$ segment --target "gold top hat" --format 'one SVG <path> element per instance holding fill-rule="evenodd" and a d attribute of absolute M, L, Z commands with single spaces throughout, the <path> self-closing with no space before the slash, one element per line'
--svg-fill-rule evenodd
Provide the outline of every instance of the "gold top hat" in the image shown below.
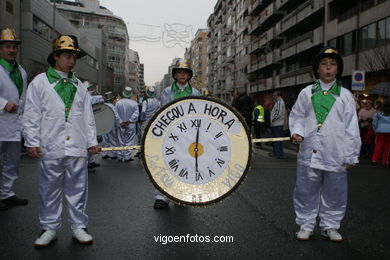
<path fill-rule="evenodd" d="M 16 34 L 14 29 L 6 28 L 0 32 L 0 43 L 6 42 L 10 42 L 21 43 L 21 41 L 17 39 Z"/>
<path fill-rule="evenodd" d="M 77 38 L 75 39 L 67 35 L 61 35 L 54 41 L 53 46 L 53 51 L 64 50 L 69 50 L 73 51 L 80 52 L 80 51 L 79 47 L 78 49 Z M 77 43 L 77 48 L 76 46 Z"/>
<path fill-rule="evenodd" d="M 179 70 L 186 70 L 188 71 L 190 75 L 190 79 L 192 78 L 193 74 L 193 72 L 190 66 L 190 64 L 189 60 L 185 59 L 180 59 L 176 62 L 175 66 L 172 70 L 172 77 L 174 77 L 175 73 Z"/>
<path fill-rule="evenodd" d="M 77 58 L 80 58 L 86 55 L 84 51 L 79 48 L 78 40 L 76 36 L 72 35 L 59 35 L 53 42 L 53 49 L 52 53 L 48 56 L 47 60 L 50 65 L 54 67 L 54 60 L 53 56 L 62 52 L 70 51 L 75 53 L 77 54 Z"/>

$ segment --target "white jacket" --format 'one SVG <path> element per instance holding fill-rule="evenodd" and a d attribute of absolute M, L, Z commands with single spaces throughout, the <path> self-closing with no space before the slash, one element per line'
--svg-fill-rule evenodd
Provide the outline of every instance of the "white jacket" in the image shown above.
<path fill-rule="evenodd" d="M 305 138 L 301 145 L 298 157 L 298 163 L 317 169 L 328 171 L 337 172 L 345 171 L 343 164 L 353 164 L 357 163 L 361 144 L 356 110 L 355 101 L 351 93 L 346 88 L 341 88 L 340 96 L 335 96 L 336 100 L 320 130 L 317 132 L 317 122 L 311 99 L 312 93 L 312 84 L 302 90 L 290 113 L 289 124 L 291 134 L 298 134 Z"/>
<path fill-rule="evenodd" d="M 26 142 L 24 143 L 28 147 L 40 147 L 42 151 L 42 155 L 43 159 L 58 159 L 66 156 L 83 157 L 87 157 L 87 148 L 97 145 L 96 134 L 96 128 L 89 94 L 83 84 L 78 79 L 77 89 L 71 109 L 69 114 L 68 121 L 65 121 L 65 106 L 62 100 L 54 88 L 58 81 L 50 84 L 45 73 L 41 73 L 29 84 L 28 88 L 25 108 L 25 112 L 23 116 L 23 131 Z"/>
<path fill-rule="evenodd" d="M 21 97 L 19 98 L 18 90 L 14 83 L 11 79 L 7 70 L 0 66 L 0 128 L 0 141 L 21 141 L 21 130 L 22 132 L 21 116 L 23 112 L 24 104 L 26 96 L 27 79 L 27 75 L 24 69 L 19 65 L 19 69 L 21 73 L 23 80 L 23 91 Z M 9 102 L 7 101 L 11 101 L 19 106 L 18 113 L 9 113 L 4 110 L 5 105 Z"/>

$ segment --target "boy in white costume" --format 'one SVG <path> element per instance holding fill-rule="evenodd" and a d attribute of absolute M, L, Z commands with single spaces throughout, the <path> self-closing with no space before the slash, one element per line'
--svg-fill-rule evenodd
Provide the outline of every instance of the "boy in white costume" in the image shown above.
<path fill-rule="evenodd" d="M 122 92 L 123 98 L 118 101 L 115 106 L 119 117 L 119 124 L 117 138 L 118 136 L 118 146 L 130 146 L 135 145 L 137 140 L 136 135 L 136 125 L 138 121 L 139 116 L 139 112 L 138 103 L 130 98 L 133 96 L 133 91 L 131 87 L 126 87 Z M 122 151 L 118 151 L 117 155 L 119 162 L 129 162 L 134 160 L 131 155 L 132 155 L 132 150 L 124 150 Z"/>
<path fill-rule="evenodd" d="M 22 130 L 21 121 L 21 117 L 23 110 L 26 92 L 27 80 L 27 75 L 24 69 L 17 63 L 16 59 L 18 51 L 18 45 L 22 42 L 16 38 L 14 30 L 8 28 L 0 31 L 0 126 L 0 194 L 0 210 L 6 210 L 10 206 L 21 206 L 29 204 L 27 199 L 21 199 L 16 196 L 12 186 L 18 177 L 19 173 L 21 142 L 21 134 Z"/>
<path fill-rule="evenodd" d="M 175 67 L 172 70 L 172 76 L 174 79 L 172 86 L 164 89 L 161 96 L 161 107 L 171 102 L 176 99 L 189 96 L 200 96 L 201 94 L 197 89 L 192 87 L 189 82 L 193 76 L 193 72 L 191 68 L 190 69 L 190 64 L 188 60 L 184 59 L 179 59 L 176 63 Z M 165 197 L 157 190 L 155 190 L 155 198 L 154 209 L 162 209 L 167 208 L 169 203 L 169 199 Z"/>
<path fill-rule="evenodd" d="M 313 63 L 313 72 L 318 79 L 311 85 L 302 90 L 290 114 L 289 123 L 293 141 L 301 144 L 297 162 L 297 175 L 293 198 L 296 217 L 296 223 L 301 227 L 297 234 L 297 240 L 308 240 L 313 233 L 318 215 L 320 219 L 321 234 L 334 242 L 342 242 L 342 237 L 338 231 L 347 207 L 347 172 L 354 164 L 358 163 L 358 158 L 361 142 L 354 98 L 350 91 L 342 87 L 337 79 L 341 77 L 343 69 L 343 59 L 333 47 L 324 47 L 316 57 Z"/>
<path fill-rule="evenodd" d="M 39 188 L 40 194 L 40 203 L 39 216 L 42 232 L 35 242 L 35 247 L 46 247 L 53 241 L 57 239 L 56 231 L 61 227 L 62 200 L 64 196 L 67 203 L 68 218 L 73 232 L 73 239 L 82 244 L 91 244 L 93 240 L 91 235 L 87 231 L 88 217 L 85 213 L 88 189 L 87 153 L 98 154 L 99 150 L 97 146 L 95 121 L 92 110 L 90 97 L 81 81 L 77 79 L 71 71 L 75 65 L 77 59 L 86 54 L 79 48 L 77 38 L 72 35 L 61 35 L 54 41 L 53 51 L 48 57 L 49 68 L 47 72 L 37 75 L 28 87 L 25 110 L 23 118 L 23 132 L 26 140 L 27 152 L 31 157 L 40 158 Z"/>

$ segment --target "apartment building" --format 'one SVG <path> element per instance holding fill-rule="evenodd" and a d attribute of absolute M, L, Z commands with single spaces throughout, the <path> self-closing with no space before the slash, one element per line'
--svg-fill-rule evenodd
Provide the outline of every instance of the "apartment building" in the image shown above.
<path fill-rule="evenodd" d="M 106 56 L 105 61 L 108 67 L 112 68 L 114 72 L 113 90 L 114 94 L 119 94 L 129 81 L 131 76 L 128 67 L 129 61 L 128 63 L 129 38 L 126 25 L 122 18 L 116 16 L 108 9 L 100 5 L 99 0 L 77 0 L 73 1 L 61 0 L 50 0 L 55 2 L 58 10 L 76 27 L 86 29 L 86 28 L 100 30 L 103 32 L 104 40 L 106 42 L 105 49 Z"/>
<path fill-rule="evenodd" d="M 351 86 L 351 75 L 353 70 L 361 70 L 365 71 L 366 86 L 365 91 L 368 94 L 373 85 L 382 81 L 390 81 L 390 0 L 359 0 L 352 6 L 345 1 L 337 0 L 325 0 L 325 29 L 324 42 L 338 48 L 343 56 L 344 62 L 343 85 L 348 87 Z"/>
<path fill-rule="evenodd" d="M 19 47 L 19 56 L 18 60 L 28 73 L 28 79 L 31 80 L 38 74 L 46 70 L 48 66 L 47 57 L 52 52 L 52 42 L 60 33 L 67 34 L 72 34 L 78 37 L 80 47 L 88 54 L 77 61 L 74 71 L 82 81 L 88 80 L 96 84 L 98 83 L 99 77 L 100 56 L 101 52 L 100 48 L 94 44 L 91 40 L 84 36 L 82 32 L 76 28 L 60 14 L 53 4 L 46 0 L 25 1 L 17 0 L 5 0 L 0 2 L 0 28 L 10 27 L 14 28 L 18 36 L 23 41 Z"/>
<path fill-rule="evenodd" d="M 199 29 L 196 33 L 194 38 L 191 43 L 190 47 L 186 51 L 184 57 L 190 61 L 193 72 L 193 77 L 191 81 L 192 86 L 196 88 L 201 91 L 206 91 L 207 77 L 206 78 L 207 70 L 207 59 L 208 61 L 207 52 L 207 40 L 208 42 L 207 33 L 207 29 Z"/>
<path fill-rule="evenodd" d="M 354 5 L 347 1 L 333 0 L 219 0 L 215 6 L 214 11 L 208 19 L 209 40 L 208 49 L 208 70 L 207 85 L 216 96 L 228 101 L 232 90 L 239 86 L 244 86 L 253 99 L 267 105 L 271 103 L 271 93 L 276 89 L 281 90 L 287 105 L 291 105 L 301 89 L 314 81 L 314 76 L 312 72 L 312 59 L 326 43 L 339 49 L 344 59 L 345 65 L 342 80 L 344 86 L 351 89 L 351 76 L 353 70 L 364 70 L 366 74 L 366 93 L 375 82 L 389 80 L 389 61 L 390 9 L 390 0 L 357 0 Z"/>

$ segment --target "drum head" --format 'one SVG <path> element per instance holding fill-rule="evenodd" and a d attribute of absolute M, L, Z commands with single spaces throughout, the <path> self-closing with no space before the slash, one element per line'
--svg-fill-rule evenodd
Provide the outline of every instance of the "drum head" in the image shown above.
<path fill-rule="evenodd" d="M 144 167 L 151 182 L 164 195 L 177 203 L 193 206 L 202 206 L 217 202 L 226 197 L 234 191 L 244 179 L 249 167 L 251 155 L 251 141 L 245 121 L 237 111 L 221 101 L 206 97 L 186 97 L 172 102 L 161 108 L 149 122 L 146 127 L 142 142 L 142 152 Z"/>
<path fill-rule="evenodd" d="M 115 116 L 114 112 L 108 105 L 101 103 L 99 104 L 95 104 L 92 106 L 95 119 L 97 134 L 99 136 L 109 133 L 114 127 L 115 121 Z"/>

